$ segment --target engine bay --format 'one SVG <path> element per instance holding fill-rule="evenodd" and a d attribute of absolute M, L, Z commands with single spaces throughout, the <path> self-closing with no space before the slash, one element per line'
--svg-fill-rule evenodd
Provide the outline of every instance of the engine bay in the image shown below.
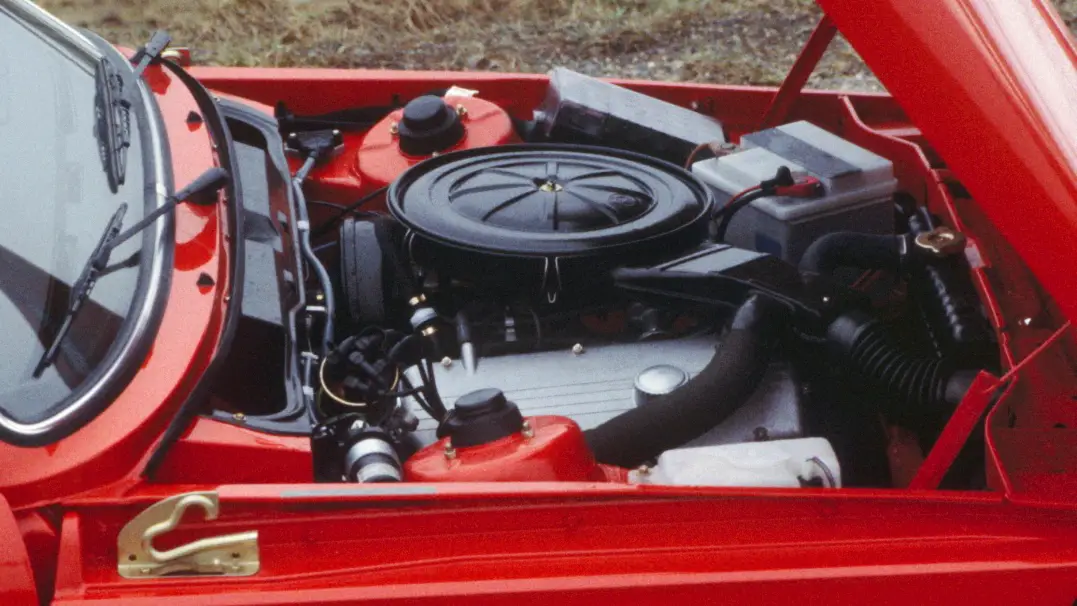
<path fill-rule="evenodd" d="M 999 372 L 999 344 L 970 275 L 966 238 L 899 185 L 900 164 L 801 119 L 730 136 L 725 125 L 709 115 L 560 68 L 552 71 L 544 100 L 523 120 L 475 91 L 454 86 L 393 106 L 301 116 L 279 103 L 275 122 L 292 177 L 282 249 L 295 262 L 262 275 L 273 291 L 295 293 L 239 340 L 232 374 L 287 375 L 283 388 L 211 397 L 213 418 L 278 435 L 308 436 L 316 482 L 591 481 L 714 486 L 900 486 L 893 447 L 899 440 L 918 453 L 927 452 L 980 371 Z M 984 487 L 983 448 L 973 440 L 961 451 L 945 485 L 962 489 Z M 230 124 L 237 141 L 268 151 L 276 145 L 267 127 L 255 138 L 238 112 Z"/>

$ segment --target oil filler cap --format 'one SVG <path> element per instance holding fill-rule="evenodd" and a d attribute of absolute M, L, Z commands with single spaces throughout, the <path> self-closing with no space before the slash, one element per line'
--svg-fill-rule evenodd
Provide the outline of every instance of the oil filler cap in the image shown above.
<path fill-rule="evenodd" d="M 459 116 L 442 98 L 431 95 L 425 95 L 412 100 L 405 105 L 402 117 L 398 127 L 399 142 L 402 153 L 413 156 L 425 156 L 452 147 L 464 136 L 464 128 Z"/>
<path fill-rule="evenodd" d="M 457 448 L 482 445 L 520 432 L 523 427 L 523 417 L 518 407 L 513 403 L 508 401 L 501 390 L 492 388 L 473 391 L 458 398 L 453 408 L 439 427 L 437 433 L 439 438 L 449 437 L 453 446 Z"/>

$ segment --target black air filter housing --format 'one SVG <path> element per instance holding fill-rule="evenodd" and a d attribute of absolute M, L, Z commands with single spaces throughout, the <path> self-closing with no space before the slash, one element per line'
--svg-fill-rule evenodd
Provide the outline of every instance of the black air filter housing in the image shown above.
<path fill-rule="evenodd" d="M 689 173 L 672 164 L 632 152 L 596 147 L 530 144 L 466 150 L 431 158 L 407 170 L 388 190 L 389 207 L 394 216 L 410 230 L 406 241 L 412 258 L 419 266 L 436 269 L 439 273 L 501 291 L 540 293 L 550 302 L 604 283 L 608 269 L 619 266 L 654 262 L 698 245 L 706 236 L 708 219 L 713 202 L 709 190 Z"/>

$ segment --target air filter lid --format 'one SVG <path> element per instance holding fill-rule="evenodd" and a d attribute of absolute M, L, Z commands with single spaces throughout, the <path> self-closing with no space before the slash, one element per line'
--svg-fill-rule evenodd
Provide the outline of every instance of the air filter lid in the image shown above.
<path fill-rule="evenodd" d="M 391 213 L 414 233 L 414 242 L 430 263 L 451 259 L 453 273 L 466 272 L 473 264 L 460 259 L 459 253 L 496 256 L 507 271 L 517 271 L 509 267 L 508 259 L 532 260 L 548 270 L 586 259 L 588 265 L 596 270 L 639 261 L 648 262 L 698 244 L 704 236 L 712 202 L 709 190 L 687 171 L 657 159 L 619 150 L 578 146 L 529 144 L 460 151 L 432 158 L 409 169 L 388 190 Z M 484 268 L 484 279 L 489 277 L 489 268 Z"/>

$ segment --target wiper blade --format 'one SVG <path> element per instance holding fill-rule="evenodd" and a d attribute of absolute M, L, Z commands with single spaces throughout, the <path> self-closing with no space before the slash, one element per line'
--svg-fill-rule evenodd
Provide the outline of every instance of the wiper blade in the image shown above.
<path fill-rule="evenodd" d="M 108 58 L 102 56 L 95 69 L 95 82 L 96 86 L 95 105 L 98 139 L 102 146 L 101 153 L 111 189 L 115 192 L 125 181 L 127 151 L 131 144 L 130 123 L 130 111 L 131 105 L 125 94 L 123 77 Z"/>
<path fill-rule="evenodd" d="M 171 196 L 169 200 L 122 233 L 123 221 L 128 205 L 123 202 L 112 216 L 105 230 L 71 289 L 67 308 L 60 327 L 36 365 L 32 375 L 36 379 L 54 362 L 62 343 L 84 303 L 91 293 L 98 278 L 107 267 L 112 250 L 143 230 L 163 215 L 185 201 L 200 204 L 213 204 L 197 199 L 200 195 L 211 191 L 215 192 L 230 183 L 230 173 L 218 167 L 212 167 L 204 172 L 182 190 Z"/>
<path fill-rule="evenodd" d="M 37 379 L 54 361 L 59 352 L 61 345 L 83 305 L 95 286 L 99 275 L 107 266 L 111 253 L 113 240 L 119 235 L 124 217 L 128 208 L 126 203 L 121 203 L 110 219 L 96 246 L 81 271 L 79 276 L 71 287 L 68 300 L 68 306 L 62 319 L 61 326 L 53 337 L 33 370 L 32 376 Z"/>

